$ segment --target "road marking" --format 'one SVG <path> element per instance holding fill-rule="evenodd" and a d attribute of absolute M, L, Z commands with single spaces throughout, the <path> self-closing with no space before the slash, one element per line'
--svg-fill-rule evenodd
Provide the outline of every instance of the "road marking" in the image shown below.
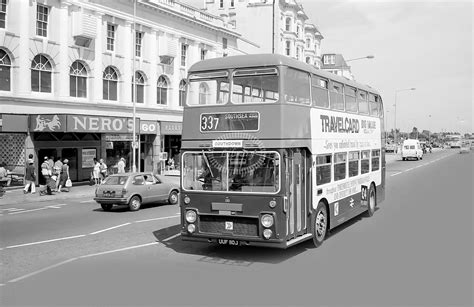
<path fill-rule="evenodd" d="M 81 203 L 91 203 L 96 201 L 93 200 L 88 200 L 84 201 L 79 202 Z"/>
<path fill-rule="evenodd" d="M 148 243 L 140 245 L 133 246 L 119 249 L 102 252 L 91 254 L 81 256 L 78 258 L 87 258 L 112 253 L 129 250 L 148 246 L 155 245 L 159 244 L 159 242 L 151 242 L 153 243 Z"/>
<path fill-rule="evenodd" d="M 73 261 L 79 259 L 77 258 L 72 258 L 61 262 L 47 267 L 31 273 L 25 275 L 9 281 L 9 283 L 13 283 L 24 279 L 38 274 L 54 268 L 58 267 L 62 265 Z"/>
<path fill-rule="evenodd" d="M 400 172 L 396 173 L 389 176 L 395 176 L 400 174 L 404 172 Z"/>
<path fill-rule="evenodd" d="M 31 212 L 43 210 L 48 209 L 48 207 L 43 207 L 41 208 L 33 209 L 29 210 L 19 211 L 14 212 L 10 212 L 9 215 L 18 214 L 22 213 Z"/>
<path fill-rule="evenodd" d="M 6 208 L 8 209 L 4 209 L 2 210 L 12 212 L 17 211 L 21 211 L 26 209 L 12 208 Z"/>
<path fill-rule="evenodd" d="M 153 221 L 167 219 L 179 217 L 180 214 L 178 212 L 178 214 L 174 216 L 171 216 L 156 218 L 143 220 L 135 221 L 135 223 L 139 223 Z"/>
<path fill-rule="evenodd" d="M 161 241 L 166 242 L 179 236 L 180 236 L 180 233 L 176 234 Z"/>
<path fill-rule="evenodd" d="M 128 225 L 132 224 L 129 222 L 124 224 L 119 225 L 104 229 L 94 232 L 90 233 L 90 235 L 94 235 L 100 233 L 110 230 L 114 229 Z"/>
<path fill-rule="evenodd" d="M 74 236 L 66 237 L 54 239 L 42 241 L 34 242 L 22 244 L 9 246 L 5 247 L 5 249 L 9 249 L 19 247 L 29 246 L 34 245 L 40 244 L 47 243 L 64 240 L 73 239 L 87 236 L 83 234 L 84 235 L 80 235 Z"/>

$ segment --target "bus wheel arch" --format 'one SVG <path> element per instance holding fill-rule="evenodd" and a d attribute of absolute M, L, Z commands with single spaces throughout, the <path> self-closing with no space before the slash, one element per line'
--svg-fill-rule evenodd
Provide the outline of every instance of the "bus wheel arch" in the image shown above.
<path fill-rule="evenodd" d="M 318 202 L 317 208 L 313 210 L 311 217 L 311 230 L 313 241 L 315 247 L 319 247 L 323 242 L 327 235 L 329 231 L 330 224 L 329 219 L 330 214 L 329 213 L 329 207 L 327 202 L 324 198 Z"/>
<path fill-rule="evenodd" d="M 368 211 L 367 209 L 367 214 L 369 217 L 373 216 L 377 206 L 377 194 L 376 187 L 374 182 L 371 182 L 368 193 L 367 200 L 367 205 Z"/>

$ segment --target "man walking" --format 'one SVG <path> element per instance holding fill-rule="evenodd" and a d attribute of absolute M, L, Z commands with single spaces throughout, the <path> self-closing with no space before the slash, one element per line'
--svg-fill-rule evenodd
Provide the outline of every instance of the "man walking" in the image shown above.
<path fill-rule="evenodd" d="M 24 188 L 24 194 L 27 194 L 29 189 L 31 188 L 31 194 L 33 194 L 36 192 L 35 189 L 35 185 L 36 177 L 34 163 L 33 159 L 28 159 L 28 165 L 26 169 L 26 170 L 25 178 L 26 184 Z"/>

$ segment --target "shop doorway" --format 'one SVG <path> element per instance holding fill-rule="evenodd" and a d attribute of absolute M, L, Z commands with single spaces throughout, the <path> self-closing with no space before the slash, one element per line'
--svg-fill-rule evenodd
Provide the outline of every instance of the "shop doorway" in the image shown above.
<path fill-rule="evenodd" d="M 73 181 L 77 181 L 78 179 L 78 152 L 77 148 L 65 148 L 61 149 L 61 158 L 63 162 L 65 158 L 69 160 L 68 164 L 69 166 L 69 175 L 71 180 Z"/>

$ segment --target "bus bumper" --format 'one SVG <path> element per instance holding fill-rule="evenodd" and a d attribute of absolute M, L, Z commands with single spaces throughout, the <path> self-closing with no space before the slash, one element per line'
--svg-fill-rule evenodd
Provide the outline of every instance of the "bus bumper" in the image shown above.
<path fill-rule="evenodd" d="M 250 239 L 246 238 L 224 237 L 204 237 L 197 235 L 189 235 L 189 233 L 185 231 L 181 231 L 181 237 L 183 241 L 189 241 L 205 243 L 224 245 L 245 246 L 252 246 L 267 247 L 285 249 L 289 247 L 286 241 L 282 239 L 271 239 L 267 240 L 263 239 Z"/>

